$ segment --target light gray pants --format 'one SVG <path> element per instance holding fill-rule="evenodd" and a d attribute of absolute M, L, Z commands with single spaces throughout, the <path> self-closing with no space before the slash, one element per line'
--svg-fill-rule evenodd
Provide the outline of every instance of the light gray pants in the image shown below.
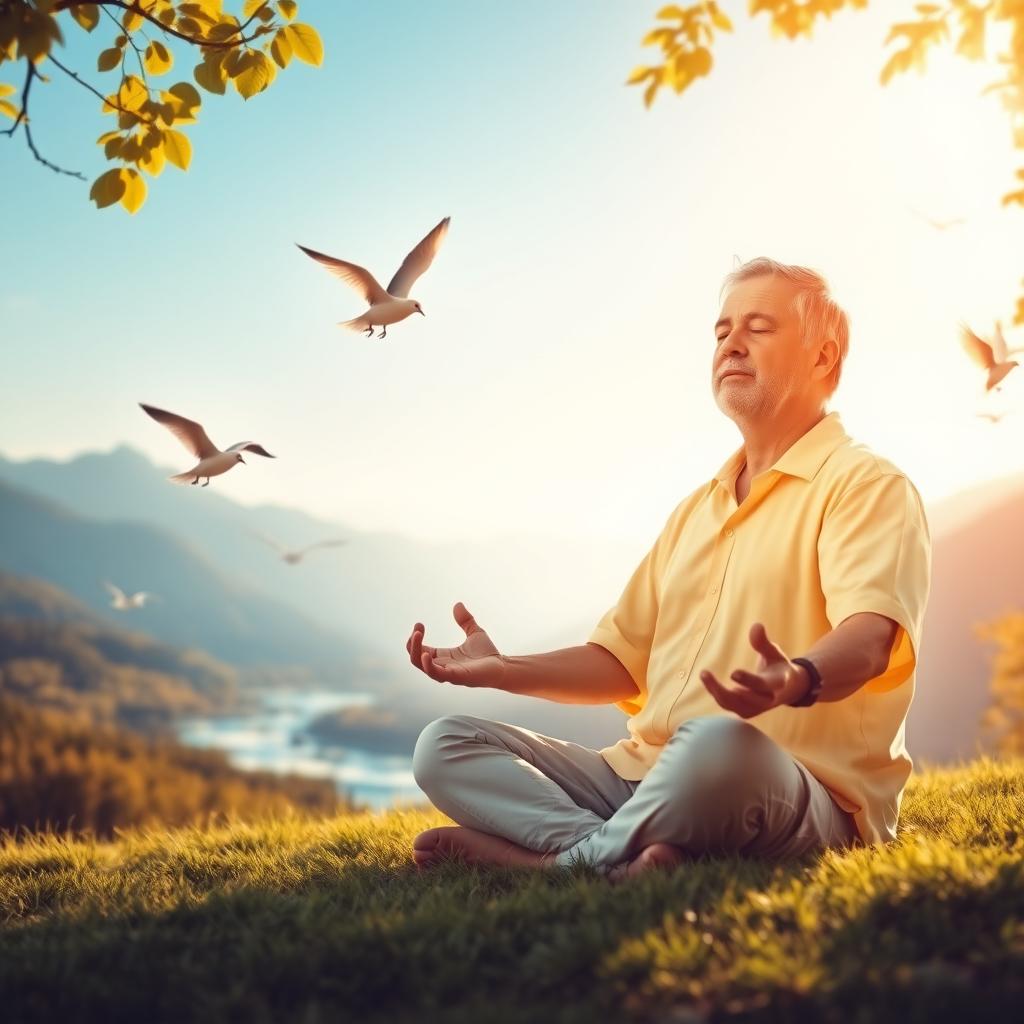
<path fill-rule="evenodd" d="M 793 858 L 830 847 L 847 847 L 859 839 L 853 817 L 838 806 L 824 786 L 806 768 L 753 725 L 733 715 L 699 717 L 683 723 L 669 739 L 643 781 L 624 781 L 596 750 L 519 727 L 468 715 L 447 715 L 427 724 L 417 739 L 413 762 L 414 778 L 436 807 L 461 825 L 494 834 L 537 852 L 557 852 L 556 865 L 584 862 L 604 873 L 654 843 L 672 843 L 689 855 L 734 853 L 769 859 Z"/>

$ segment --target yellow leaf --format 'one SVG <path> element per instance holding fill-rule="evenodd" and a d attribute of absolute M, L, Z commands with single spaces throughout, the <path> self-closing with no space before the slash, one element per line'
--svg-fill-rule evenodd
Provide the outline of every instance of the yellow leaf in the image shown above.
<path fill-rule="evenodd" d="M 118 114 L 118 123 L 120 128 L 126 129 L 138 124 L 140 119 L 133 113 L 129 112 L 122 112 Z"/>
<path fill-rule="evenodd" d="M 157 145 L 147 149 L 138 162 L 138 166 L 152 176 L 156 176 L 160 174 L 164 168 L 166 160 L 165 146 Z"/>
<path fill-rule="evenodd" d="M 104 152 L 107 159 L 114 159 L 120 155 L 125 141 L 121 133 L 110 133 L 114 136 L 107 140 L 104 146 Z"/>
<path fill-rule="evenodd" d="M 627 80 L 626 84 L 629 85 L 636 84 L 648 77 L 651 70 L 648 66 L 638 66 L 632 71 Z"/>
<path fill-rule="evenodd" d="M 14 86 L 6 83 L 0 83 L 0 97 L 2 97 L 13 94 L 16 90 Z"/>
<path fill-rule="evenodd" d="M 274 64 L 261 51 L 251 51 L 246 56 L 244 68 L 233 79 L 237 91 L 246 99 L 266 89 L 275 74 Z"/>
<path fill-rule="evenodd" d="M 255 13 L 258 9 L 264 5 L 264 0 L 245 0 L 243 7 L 242 18 L 247 19 Z"/>
<path fill-rule="evenodd" d="M 202 62 L 194 66 L 193 75 L 197 83 L 204 89 L 212 93 L 223 95 L 226 89 L 226 82 L 220 73 L 208 63 Z"/>
<path fill-rule="evenodd" d="M 163 43 L 153 39 L 148 45 L 145 52 L 145 68 L 151 73 L 157 75 L 165 73 L 173 66 L 173 57 Z"/>
<path fill-rule="evenodd" d="M 291 59 L 292 53 L 291 47 L 285 34 L 283 29 L 277 31 L 271 43 L 270 51 L 273 58 L 277 65 L 283 69 L 287 66 Z"/>
<path fill-rule="evenodd" d="M 119 105 L 123 108 L 130 111 L 138 109 L 148 98 L 148 90 L 140 78 L 133 75 L 129 75 L 124 78 L 118 91 L 117 98 Z"/>
<path fill-rule="evenodd" d="M 122 57 L 121 50 L 117 48 L 109 48 L 104 50 L 99 54 L 97 62 L 97 67 L 99 71 L 107 71 L 111 70 L 120 64 Z"/>
<path fill-rule="evenodd" d="M 187 82 L 181 82 L 173 84 L 168 91 L 172 97 L 180 103 L 180 113 L 193 118 L 196 111 L 201 105 L 201 96 L 194 86 Z"/>
<path fill-rule="evenodd" d="M 120 135 L 119 131 L 109 131 L 102 134 L 97 140 L 97 145 L 104 145 L 111 139 Z"/>
<path fill-rule="evenodd" d="M 307 24 L 295 22 L 283 28 L 294 55 L 297 59 L 314 66 L 319 66 L 323 59 L 323 46 L 319 35 L 313 27 Z"/>
<path fill-rule="evenodd" d="M 90 191 L 90 199 L 96 202 L 97 208 L 103 208 L 112 205 L 118 201 L 125 192 L 125 183 L 121 176 L 121 170 L 115 168 L 105 172 L 95 180 Z"/>
<path fill-rule="evenodd" d="M 126 11 L 122 18 L 122 25 L 126 32 L 131 32 L 140 27 L 144 20 L 142 14 L 136 11 Z"/>
<path fill-rule="evenodd" d="M 731 32 L 733 28 L 731 21 L 724 12 L 719 9 L 716 2 L 709 4 L 709 11 L 712 22 L 720 31 Z"/>
<path fill-rule="evenodd" d="M 0 99 L 0 112 L 13 120 L 17 120 L 18 116 L 18 109 L 8 101 Z"/>
<path fill-rule="evenodd" d="M 124 191 L 120 199 L 122 205 L 130 213 L 134 214 L 141 206 L 145 200 L 147 192 L 145 181 L 140 173 L 133 168 L 122 168 L 120 171 L 125 183 Z"/>
<path fill-rule="evenodd" d="M 656 18 L 660 20 L 675 19 L 685 20 L 686 16 L 686 12 L 676 5 L 669 5 L 664 7 L 656 13 Z"/>
<path fill-rule="evenodd" d="M 292 0 L 280 0 L 277 4 L 278 9 L 283 17 L 287 20 L 291 21 L 296 16 L 298 8 L 298 4 Z"/>
<path fill-rule="evenodd" d="M 71 14 L 77 23 L 87 31 L 91 32 L 95 28 L 99 21 L 99 7 L 95 4 L 82 4 L 71 8 Z"/>
<path fill-rule="evenodd" d="M 164 149 L 167 160 L 184 171 L 188 169 L 191 158 L 191 144 L 188 138 L 182 133 L 173 129 L 169 129 L 164 132 Z"/>

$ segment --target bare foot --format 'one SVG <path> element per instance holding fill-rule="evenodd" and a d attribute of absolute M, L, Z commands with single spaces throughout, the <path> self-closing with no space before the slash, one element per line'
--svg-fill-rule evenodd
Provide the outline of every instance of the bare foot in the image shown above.
<path fill-rule="evenodd" d="M 413 843 L 413 860 L 419 868 L 429 867 L 448 859 L 455 859 L 467 864 L 491 864 L 520 867 L 547 868 L 552 867 L 554 855 L 533 851 L 500 837 L 463 826 L 430 828 L 415 837 Z"/>
<path fill-rule="evenodd" d="M 682 862 L 684 858 L 682 851 L 677 847 L 666 843 L 656 843 L 647 847 L 631 861 L 614 866 L 606 877 L 612 882 L 620 882 L 653 869 L 661 869 L 670 870 Z"/>

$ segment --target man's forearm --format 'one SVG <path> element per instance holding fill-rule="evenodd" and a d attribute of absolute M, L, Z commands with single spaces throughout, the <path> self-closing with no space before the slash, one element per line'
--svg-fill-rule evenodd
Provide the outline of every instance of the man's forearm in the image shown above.
<path fill-rule="evenodd" d="M 542 654 L 503 657 L 504 667 L 502 689 L 508 692 L 572 704 L 607 704 L 636 697 L 639 691 L 630 674 L 615 656 L 597 644 L 586 644 Z"/>
<path fill-rule="evenodd" d="M 841 700 L 856 692 L 863 684 L 885 670 L 898 626 L 893 620 L 875 613 L 859 613 L 849 617 L 824 636 L 806 652 L 800 652 L 814 664 L 822 678 L 822 689 L 818 701 L 833 702 Z"/>

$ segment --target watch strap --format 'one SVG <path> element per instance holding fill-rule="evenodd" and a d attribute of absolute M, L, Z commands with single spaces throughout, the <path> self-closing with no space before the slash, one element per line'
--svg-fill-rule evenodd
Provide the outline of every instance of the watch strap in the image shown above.
<path fill-rule="evenodd" d="M 815 666 L 809 659 L 802 657 L 790 658 L 792 663 L 802 665 L 807 672 L 810 679 L 810 684 L 806 693 L 799 700 L 791 702 L 790 706 L 797 707 L 804 707 L 812 705 L 816 702 L 821 691 L 822 683 L 820 674 Z"/>

